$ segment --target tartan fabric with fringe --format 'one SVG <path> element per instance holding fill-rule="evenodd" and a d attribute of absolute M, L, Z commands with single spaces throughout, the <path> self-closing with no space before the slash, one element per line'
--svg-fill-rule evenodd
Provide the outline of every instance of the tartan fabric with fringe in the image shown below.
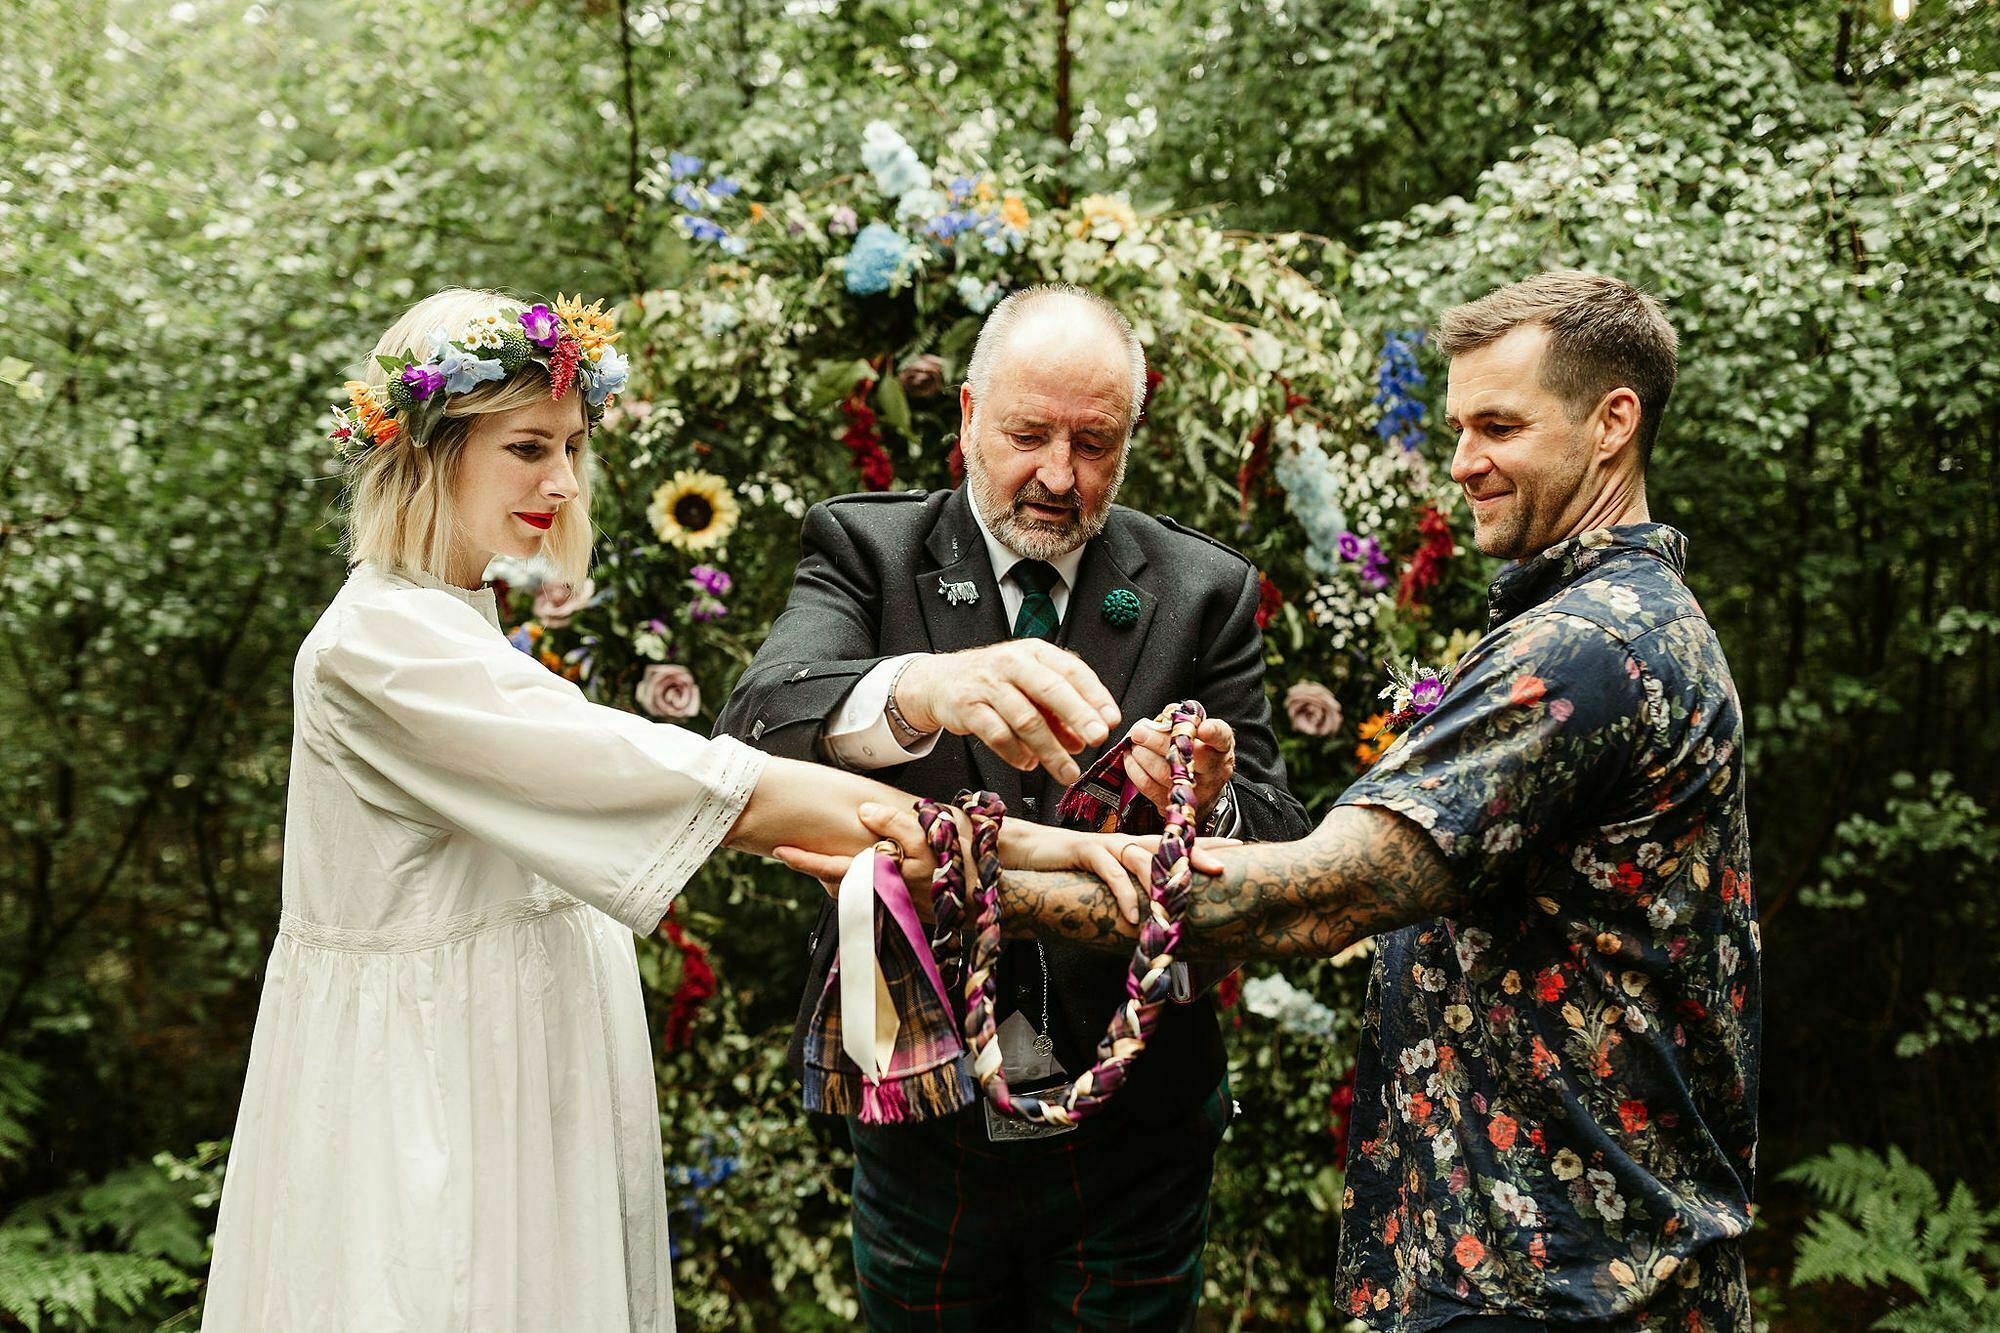
<path fill-rule="evenodd" d="M 841 1004 L 841 969 L 858 960 L 840 959 L 831 970 L 805 1036 L 803 1084 L 806 1110 L 858 1117 L 867 1124 L 893 1124 L 948 1115 L 972 1103 L 977 1094 L 956 1013 L 948 1003 L 927 940 L 910 907 L 897 863 L 891 858 L 874 853 L 877 891 L 872 905 L 874 953 L 898 1024 L 887 1074 L 879 1079 L 867 1076 L 846 1053 Z"/>

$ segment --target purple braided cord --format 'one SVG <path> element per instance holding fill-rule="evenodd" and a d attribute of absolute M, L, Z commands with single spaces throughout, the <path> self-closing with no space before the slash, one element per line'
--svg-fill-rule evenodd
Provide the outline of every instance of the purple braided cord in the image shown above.
<path fill-rule="evenodd" d="M 1115 1012 L 1096 1050 L 1097 1061 L 1068 1087 L 1042 1096 L 1015 1096 L 1008 1087 L 996 1041 L 995 996 L 1000 945 L 998 839 L 1005 806 L 994 793 L 962 793 L 957 802 L 971 825 L 974 872 L 969 887 L 976 900 L 969 961 L 960 952 L 968 882 L 957 824 L 937 802 L 919 801 L 918 816 L 939 866 L 932 879 L 937 921 L 932 943 L 947 984 L 962 962 L 965 968 L 963 1028 L 978 1079 L 989 1100 L 1004 1113 L 1051 1124 L 1070 1125 L 1099 1110 L 1124 1082 L 1131 1063 L 1142 1053 L 1171 990 L 1171 966 L 1179 946 L 1192 883 L 1190 855 L 1195 839 L 1195 801 L 1192 768 L 1194 733 L 1206 716 L 1199 702 L 1187 701 L 1163 710 L 1158 720 L 1171 728 L 1169 803 L 1150 878 L 1149 907 L 1128 971 L 1126 1003 Z"/>

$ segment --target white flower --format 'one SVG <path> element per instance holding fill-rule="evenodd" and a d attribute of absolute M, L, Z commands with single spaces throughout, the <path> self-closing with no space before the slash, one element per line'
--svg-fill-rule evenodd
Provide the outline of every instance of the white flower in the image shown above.
<path fill-rule="evenodd" d="M 1426 1038 L 1412 1046 L 1404 1048 L 1399 1054 L 1399 1065 L 1405 1075 L 1412 1075 L 1436 1063 L 1437 1055 L 1436 1046 L 1432 1039 Z"/>
<path fill-rule="evenodd" d="M 1723 936 L 1718 941 L 1718 956 L 1725 973 L 1735 973 L 1741 960 L 1741 951 L 1729 937 Z"/>
<path fill-rule="evenodd" d="M 1583 1164 L 1581 1158 L 1572 1149 L 1564 1148 L 1557 1152 L 1552 1162 L 1552 1169 L 1557 1179 L 1565 1181 L 1575 1180 L 1583 1174 Z"/>
<path fill-rule="evenodd" d="M 1540 1226 L 1541 1216 L 1533 1198 L 1520 1192 L 1513 1184 L 1505 1181 L 1493 1183 L 1492 1190 L 1493 1203 L 1517 1226 L 1527 1228 Z"/>
<path fill-rule="evenodd" d="M 1657 930 L 1665 930 L 1674 923 L 1676 916 L 1675 907 L 1663 896 L 1654 899 L 1647 909 L 1647 917 L 1650 924 Z"/>
<path fill-rule="evenodd" d="M 1245 1005 L 1254 1013 L 1273 1020 L 1283 1029 L 1298 1035 L 1330 1040 L 1334 1035 L 1337 1021 L 1333 1011 L 1280 976 L 1267 976 L 1252 979 L 1244 984 L 1242 995 Z"/>

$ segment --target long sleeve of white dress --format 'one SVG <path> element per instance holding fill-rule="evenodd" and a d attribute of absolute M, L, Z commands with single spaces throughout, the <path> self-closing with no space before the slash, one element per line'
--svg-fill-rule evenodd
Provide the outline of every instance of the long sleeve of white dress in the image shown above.
<path fill-rule="evenodd" d="M 673 897 L 727 834 L 762 768 L 762 756 L 733 740 L 710 738 L 587 701 L 576 686 L 514 648 L 469 606 L 440 589 L 415 588 L 351 604 L 312 664 L 320 699 L 318 742 L 359 796 L 409 821 L 467 833 L 642 934 L 655 930 Z"/>
<path fill-rule="evenodd" d="M 738 817 L 766 761 L 755 751 L 597 705 L 503 639 L 490 595 L 361 566 L 302 646 L 294 671 L 295 737 L 288 783 L 282 910 L 263 988 L 224 1190 L 202 1327 L 209 1333 L 346 1333 L 350 1330 L 452 1330 L 467 1333 L 671 1333 L 674 1322 L 660 1118 L 633 932 L 648 932 Z"/>

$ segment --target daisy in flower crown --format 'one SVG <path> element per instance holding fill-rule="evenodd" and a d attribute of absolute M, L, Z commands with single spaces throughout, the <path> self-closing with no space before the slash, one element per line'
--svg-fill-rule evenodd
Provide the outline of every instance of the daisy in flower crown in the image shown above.
<path fill-rule="evenodd" d="M 543 556 L 569 581 L 580 583 L 588 562 L 591 533 L 586 455 L 591 430 L 629 377 L 612 314 L 577 297 L 529 303 L 487 290 L 447 289 L 418 303 L 380 339 L 364 376 L 346 382 L 347 406 L 335 408 L 331 437 L 346 458 L 348 478 L 347 552 L 351 560 L 421 571 L 460 586 L 475 587 L 491 555 Z"/>

